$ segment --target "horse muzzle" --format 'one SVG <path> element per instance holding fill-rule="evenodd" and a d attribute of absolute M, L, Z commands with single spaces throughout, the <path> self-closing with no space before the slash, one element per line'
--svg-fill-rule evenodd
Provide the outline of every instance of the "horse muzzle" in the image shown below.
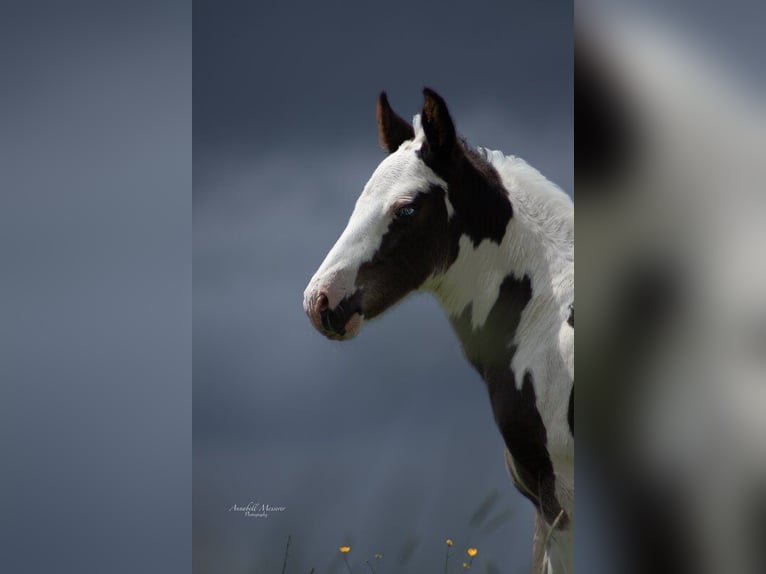
<path fill-rule="evenodd" d="M 309 288 L 304 295 L 304 309 L 314 327 L 321 333 L 330 339 L 339 340 L 346 340 L 354 337 L 360 329 L 363 321 L 360 302 L 361 296 L 358 291 L 350 296 L 340 297 L 329 288 Z"/>

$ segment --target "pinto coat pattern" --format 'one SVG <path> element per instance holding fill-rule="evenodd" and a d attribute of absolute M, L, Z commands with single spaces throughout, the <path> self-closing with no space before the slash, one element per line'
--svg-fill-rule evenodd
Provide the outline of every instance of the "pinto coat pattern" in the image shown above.
<path fill-rule="evenodd" d="M 513 483 L 537 508 L 533 566 L 535 572 L 573 572 L 574 521 L 574 251 L 573 206 L 570 197 L 521 159 L 482 148 L 471 149 L 458 135 L 444 99 L 426 87 L 422 112 L 411 125 L 392 111 L 385 93 L 379 97 L 377 112 L 379 140 L 388 153 L 362 191 L 347 226 L 311 280 L 304 293 L 304 308 L 315 327 L 328 338 L 343 340 L 356 336 L 365 320 L 372 319 L 415 290 L 433 292 L 447 314 L 468 359 L 486 383 L 494 417 L 506 445 L 506 461 Z"/>

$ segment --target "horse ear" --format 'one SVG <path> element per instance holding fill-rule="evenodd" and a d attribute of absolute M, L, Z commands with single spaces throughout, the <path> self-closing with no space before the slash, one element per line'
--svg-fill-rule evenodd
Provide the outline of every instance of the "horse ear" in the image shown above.
<path fill-rule="evenodd" d="M 394 112 L 390 106 L 385 92 L 381 92 L 378 100 L 377 109 L 377 119 L 380 145 L 390 153 L 395 152 L 404 141 L 414 138 L 414 131 L 411 125 Z"/>
<path fill-rule="evenodd" d="M 441 96 L 429 88 L 424 88 L 424 103 L 421 118 L 423 129 L 431 152 L 438 155 L 449 153 L 453 150 L 457 139 L 454 125 L 445 102 Z"/>

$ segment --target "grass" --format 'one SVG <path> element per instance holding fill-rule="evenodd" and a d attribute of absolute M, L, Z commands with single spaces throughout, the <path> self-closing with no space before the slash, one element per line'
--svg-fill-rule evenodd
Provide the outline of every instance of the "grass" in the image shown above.
<path fill-rule="evenodd" d="M 358 558 L 356 564 L 371 574 L 401 574 L 403 568 L 418 548 L 421 539 L 414 537 L 410 537 L 404 541 L 389 570 L 383 554 L 378 552 L 366 557 Z M 481 501 L 471 517 L 469 526 L 483 534 L 491 533 L 512 518 L 513 511 L 509 510 L 495 511 L 495 507 L 500 498 L 497 492 L 493 491 Z M 478 547 L 467 545 L 462 551 L 458 551 L 452 538 L 444 538 L 445 550 L 443 565 L 443 574 L 458 574 L 468 572 L 480 565 Z M 354 574 L 351 558 L 353 554 L 351 545 L 347 543 L 337 548 L 340 555 L 347 574 Z M 287 567 L 292 537 L 288 534 L 285 546 L 281 574 L 288 574 Z M 484 571 L 488 574 L 497 573 L 497 566 L 486 560 L 483 564 Z M 437 566 L 438 558 L 434 557 L 435 563 L 434 573 L 442 570 Z M 308 574 L 315 574 L 316 568 L 312 567 Z M 301 574 L 294 571 L 289 574 Z M 557 526 L 558 518 L 553 527 Z"/>

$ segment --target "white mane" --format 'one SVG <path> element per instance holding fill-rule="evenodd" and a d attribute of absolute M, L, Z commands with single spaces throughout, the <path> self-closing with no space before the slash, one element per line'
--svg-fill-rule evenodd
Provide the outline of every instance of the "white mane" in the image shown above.
<path fill-rule="evenodd" d="M 543 201 L 549 204 L 553 204 L 566 210 L 572 210 L 572 200 L 561 188 L 541 174 L 538 170 L 531 166 L 524 160 L 516 156 L 503 154 L 503 152 L 482 147 L 478 147 L 474 149 L 480 156 L 494 167 L 502 177 L 504 183 L 511 184 L 508 188 L 511 196 L 519 195 L 533 202 Z"/>
<path fill-rule="evenodd" d="M 558 186 L 521 158 L 511 155 L 506 155 L 499 151 L 478 147 L 474 150 L 485 160 L 493 166 L 501 177 L 515 211 L 530 224 L 545 232 L 547 237 L 573 245 L 574 240 L 573 200 Z"/>

